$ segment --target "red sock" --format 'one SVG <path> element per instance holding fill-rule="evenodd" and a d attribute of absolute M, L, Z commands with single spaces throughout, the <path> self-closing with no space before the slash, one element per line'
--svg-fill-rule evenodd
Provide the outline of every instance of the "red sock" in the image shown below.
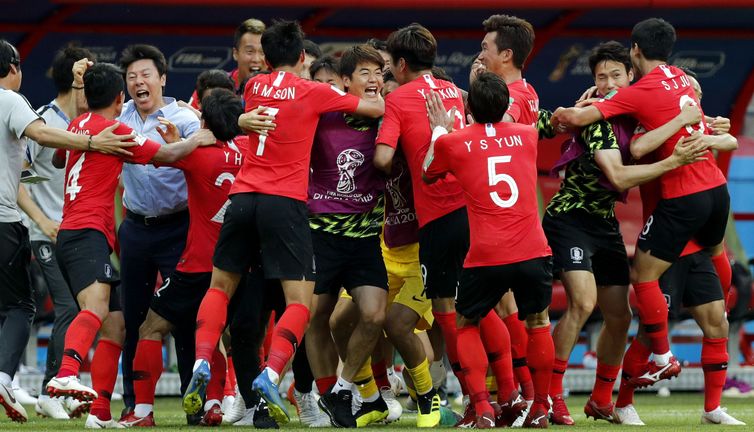
<path fill-rule="evenodd" d="M 302 304 L 292 304 L 287 306 L 276 325 L 273 333 L 268 357 L 267 366 L 279 374 L 281 374 L 286 365 L 293 355 L 304 334 L 309 321 L 310 315 L 309 309 Z"/>
<path fill-rule="evenodd" d="M 526 329 L 529 335 L 527 356 L 528 360 L 528 364 L 533 373 L 532 378 L 535 396 L 534 403 L 540 404 L 549 409 L 548 395 L 554 361 L 554 345 L 552 337 L 550 333 L 550 325 L 538 328 Z"/>
<path fill-rule="evenodd" d="M 704 376 L 704 401 L 705 411 L 709 412 L 719 407 L 722 393 L 725 382 L 728 363 L 727 338 L 703 338 L 701 360 Z"/>
<path fill-rule="evenodd" d="M 526 328 L 515 313 L 504 318 L 503 320 L 509 332 L 511 343 L 512 362 L 515 376 L 521 387 L 522 396 L 527 400 L 533 400 L 535 392 L 531 374 L 527 361 L 527 350 L 528 336 Z"/>
<path fill-rule="evenodd" d="M 658 280 L 632 284 L 636 295 L 640 318 L 650 342 L 650 347 L 653 353 L 658 354 L 664 354 L 670 351 L 667 322 L 668 312 L 668 305 L 661 291 Z"/>
<path fill-rule="evenodd" d="M 77 376 L 82 362 L 87 356 L 95 337 L 101 326 L 102 322 L 99 317 L 89 310 L 81 310 L 71 323 L 65 336 L 65 346 L 59 371 L 56 377 L 62 377 Z"/>
<path fill-rule="evenodd" d="M 549 393 L 551 397 L 560 396 L 562 397 L 563 391 L 563 381 L 564 375 L 567 369 L 568 360 L 562 360 L 554 357 L 553 369 L 551 378 L 550 387 Z"/>
<path fill-rule="evenodd" d="M 227 370 L 226 361 L 225 357 L 220 350 L 216 348 L 213 354 L 212 361 L 210 364 L 211 377 L 206 390 L 206 400 L 217 400 L 222 402 Z"/>
<path fill-rule="evenodd" d="M 236 378 L 233 360 L 229 349 L 227 352 L 227 368 L 225 384 L 224 392 L 224 396 L 235 396 Z"/>
<path fill-rule="evenodd" d="M 457 330 L 457 340 L 459 345 L 463 346 L 462 350 L 458 351 L 460 362 L 465 375 L 467 388 L 469 392 L 470 400 L 473 404 L 477 415 L 481 415 L 486 412 L 489 413 L 494 413 L 489 401 L 489 394 L 486 387 L 486 374 L 488 367 L 487 357 L 481 340 L 479 327 L 469 325 Z"/>
<path fill-rule="evenodd" d="M 371 365 L 372 370 L 374 379 L 378 388 L 379 389 L 386 388 L 390 388 L 391 386 L 387 376 L 387 367 L 384 359 L 373 363 Z"/>
<path fill-rule="evenodd" d="M 315 379 L 315 383 L 319 394 L 324 395 L 328 393 L 330 389 L 337 381 L 337 376 L 328 376 L 321 378 Z"/>
<path fill-rule="evenodd" d="M 495 376 L 498 394 L 498 401 L 506 403 L 515 389 L 511 353 L 510 336 L 506 327 L 496 312 L 492 309 L 480 322 L 479 328 L 482 342 L 487 354 L 489 364 Z"/>
<path fill-rule="evenodd" d="M 205 295 L 198 310 L 197 319 L 197 326 L 195 336 L 196 343 L 195 349 L 196 359 L 211 362 L 214 351 L 218 343 L 221 334 L 225 327 L 227 316 L 227 308 L 229 301 L 227 294 L 218 288 L 210 288 Z"/>
<path fill-rule="evenodd" d="M 711 259 L 721 283 L 723 294 L 723 300 L 725 301 L 726 309 L 728 311 L 727 302 L 732 279 L 732 268 L 730 264 L 730 261 L 725 250 L 723 249 L 722 253 L 712 257 Z"/>
<path fill-rule="evenodd" d="M 618 365 L 610 365 L 603 363 L 598 360 L 594 387 L 590 398 L 599 406 L 605 406 L 612 402 L 612 392 L 619 372 L 622 366 Z"/>
<path fill-rule="evenodd" d="M 137 404 L 154 404 L 156 385 L 163 370 L 162 342 L 153 340 L 139 340 L 137 347 L 133 364 L 133 382 L 135 394 L 135 400 Z"/>
<path fill-rule="evenodd" d="M 453 312 L 433 312 L 435 321 L 440 327 L 445 343 L 447 356 L 453 371 L 459 381 L 463 395 L 469 394 L 465 379 L 458 356 L 457 341 L 456 314 Z"/>
<path fill-rule="evenodd" d="M 640 374 L 648 362 L 651 351 L 648 347 L 640 342 L 638 338 L 634 338 L 624 356 L 623 363 L 623 372 L 619 389 L 618 397 L 616 403 L 616 407 L 622 408 L 633 403 L 633 399 L 635 388 L 628 382 L 630 378 L 634 377 Z"/>
<path fill-rule="evenodd" d="M 92 384 L 93 389 L 97 392 L 98 396 L 91 406 L 91 414 L 96 416 L 100 420 L 106 421 L 111 419 L 110 401 L 115 384 L 118 372 L 118 364 L 122 347 L 114 342 L 106 339 L 101 339 L 98 343 L 92 362 L 91 372 Z"/>

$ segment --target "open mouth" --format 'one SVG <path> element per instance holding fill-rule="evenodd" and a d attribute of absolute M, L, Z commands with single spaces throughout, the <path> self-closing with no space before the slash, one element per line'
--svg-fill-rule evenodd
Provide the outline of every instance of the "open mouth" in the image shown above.
<path fill-rule="evenodd" d="M 364 91 L 366 95 L 375 96 L 379 93 L 377 86 L 369 86 Z"/>
<path fill-rule="evenodd" d="M 136 97 L 135 99 L 139 102 L 143 102 L 148 101 L 150 96 L 150 92 L 146 90 L 138 90 L 136 93 Z"/>

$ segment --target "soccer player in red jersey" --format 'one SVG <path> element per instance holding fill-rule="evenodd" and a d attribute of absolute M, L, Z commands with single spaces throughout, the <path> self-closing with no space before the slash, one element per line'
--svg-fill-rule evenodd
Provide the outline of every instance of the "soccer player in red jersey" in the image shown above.
<path fill-rule="evenodd" d="M 536 163 L 538 134 L 533 126 L 502 122 L 509 96 L 504 80 L 492 73 L 486 72 L 478 76 L 469 90 L 469 106 L 477 123 L 448 135 L 444 126 L 434 127 L 433 143 L 427 153 L 423 174 L 425 181 L 430 183 L 451 173 L 463 189 L 469 216 L 470 244 L 458 290 L 457 307 L 459 358 L 464 369 L 467 388 L 476 413 L 476 428 L 495 428 L 496 414 L 489 401 L 489 394 L 485 385 L 489 348 L 485 349 L 482 333 L 496 329 L 486 325 L 485 316 L 497 314 L 493 309 L 505 292 L 512 290 L 520 307 L 519 318 L 525 318 L 529 336 L 527 357 L 533 370 L 551 371 L 554 354 L 548 315 L 552 286 L 552 256 L 539 220 L 536 189 L 537 181 Z M 538 373 L 534 375 L 535 399 L 523 427 L 547 427 L 549 373 Z M 495 369 L 500 393 L 509 394 L 515 392 L 512 370 L 508 369 Z M 441 101 L 434 92 L 428 101 L 432 124 L 449 124 L 447 116 L 442 113 Z M 498 352 L 510 363 L 509 348 Z M 496 339 L 508 340 L 506 332 L 495 334 Z M 499 378 L 498 373 L 508 375 Z"/>
<path fill-rule="evenodd" d="M 631 279 L 637 298 L 640 316 L 650 342 L 653 359 L 641 374 L 633 377 L 634 384 L 641 387 L 651 385 L 660 380 L 672 378 L 681 372 L 681 367 L 669 349 L 666 304 L 657 280 L 679 256 L 687 242 L 693 238 L 704 248 L 709 248 L 715 262 L 724 252 L 722 242 L 728 218 L 729 200 L 725 179 L 710 153 L 707 160 L 677 168 L 661 177 L 662 199 L 640 234 L 631 271 Z M 640 78 L 635 84 L 607 95 L 592 105 L 580 108 L 559 108 L 554 115 L 562 123 L 582 126 L 600 119 L 625 114 L 633 116 L 650 132 L 673 119 L 687 103 L 699 104 L 688 77 L 683 71 L 666 63 L 676 39 L 673 27 L 663 19 L 651 18 L 636 24 L 632 32 L 630 53 L 635 72 Z M 679 139 L 694 134 L 708 134 L 708 129 L 703 120 L 698 126 L 685 126 L 653 150 L 660 160 L 670 155 Z M 633 148 L 634 157 L 642 156 Z"/>
<path fill-rule="evenodd" d="M 387 39 L 387 48 L 391 56 L 391 71 L 400 86 L 386 97 L 385 115 L 376 141 L 377 145 L 374 160 L 375 166 L 390 173 L 393 156 L 399 145 L 405 155 L 412 181 L 415 205 L 419 224 L 420 262 L 426 274 L 424 285 L 427 298 L 432 300 L 434 318 L 443 334 L 451 364 L 465 391 L 456 349 L 455 296 L 463 260 L 468 248 L 468 222 L 462 190 L 452 175 L 429 186 L 421 181 L 422 165 L 430 144 L 431 130 L 428 125 L 425 96 L 432 90 L 439 92 L 445 108 L 455 113 L 456 128 L 464 127 L 463 104 L 460 90 L 452 83 L 432 77 L 431 70 L 436 56 L 437 44 L 429 30 L 418 24 L 413 24 L 393 32 Z M 416 371 L 418 376 L 411 375 L 414 381 L 424 382 L 428 372 L 427 357 L 419 339 L 413 332 L 421 317 L 407 308 L 390 308 L 386 321 L 395 347 L 400 352 L 409 371 Z M 419 408 L 422 414 L 430 414 L 435 396 L 428 390 L 423 394 L 418 394 Z"/>
<path fill-rule="evenodd" d="M 126 158 L 75 151 L 70 154 L 66 171 L 66 184 L 63 217 L 56 250 L 62 271 L 81 309 L 69 328 L 66 337 L 64 356 L 58 374 L 47 384 L 50 396 L 72 396 L 81 400 L 94 400 L 86 427 L 118 427 L 110 413 L 110 395 L 113 391 L 124 334 L 124 322 L 117 295 L 111 295 L 112 288 L 117 288 L 119 279 L 109 259 L 114 243 L 114 196 L 123 163 L 172 162 L 184 157 L 200 144 L 215 142 L 210 132 L 206 131 L 178 144 L 163 146 L 140 136 L 134 138 L 138 145 L 133 148 L 133 156 Z M 69 126 L 69 131 L 90 136 L 112 125 L 122 109 L 124 83 L 121 71 L 109 64 L 98 64 L 90 68 L 84 75 L 85 94 L 90 111 L 74 119 Z M 81 363 L 100 329 L 101 333 L 93 361 L 92 378 L 96 391 L 81 384 L 77 377 Z M 121 125 L 115 130 L 123 133 L 131 133 L 131 128 Z"/>
<path fill-rule="evenodd" d="M 305 80 L 299 77 L 304 57 L 302 32 L 297 22 L 281 21 L 269 27 L 262 36 L 262 43 L 271 74 L 257 75 L 248 82 L 244 94 L 246 110 L 260 109 L 274 117 L 276 128 L 263 135 L 254 132 L 249 135 L 249 151 L 230 193 L 231 204 L 227 209 L 213 259 L 214 267 L 210 287 L 197 314 L 196 359 L 193 377 L 184 398 L 184 410 L 197 412 L 200 406 L 191 402 L 206 384 L 210 377 L 209 363 L 227 319 L 226 309 L 229 299 L 235 292 L 242 274 L 248 270 L 251 264 L 260 262 L 266 279 L 281 279 L 287 306 L 275 327 L 266 369 L 254 381 L 253 386 L 268 402 L 271 415 L 281 424 L 290 420 L 277 388 L 281 373 L 295 351 L 308 323 L 314 284 L 314 260 L 306 206 L 311 148 L 316 127 L 321 113 L 337 111 L 353 112 L 368 117 L 380 117 L 384 111 L 383 100 L 369 101 L 345 93 L 325 84 Z"/>
<path fill-rule="evenodd" d="M 243 112 L 240 99 L 228 90 L 215 89 L 207 92 L 202 100 L 202 114 L 205 128 L 210 129 L 217 139 L 217 144 L 198 149 L 179 161 L 159 164 L 181 169 L 186 177 L 191 218 L 186 246 L 175 271 L 154 294 L 145 322 L 140 327 L 140 336 L 134 361 L 136 406 L 134 411 L 119 422 L 125 426 L 154 426 L 153 407 L 155 387 L 162 372 L 162 340 L 175 326 L 194 327 L 199 305 L 209 287 L 212 268 L 211 254 L 218 237 L 224 213 L 228 204 L 227 195 L 243 160 L 247 141 L 245 136 L 234 139 L 242 133 L 237 123 L 239 117 Z M 222 419 L 222 413 L 219 409 L 222 387 L 209 385 L 203 425 L 219 425 Z M 215 355 L 213 366 L 217 363 L 224 367 L 224 361 L 218 358 L 219 350 Z"/>

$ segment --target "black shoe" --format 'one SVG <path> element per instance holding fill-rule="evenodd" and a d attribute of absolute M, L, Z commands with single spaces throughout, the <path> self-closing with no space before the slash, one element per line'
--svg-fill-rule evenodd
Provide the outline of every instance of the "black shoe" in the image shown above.
<path fill-rule="evenodd" d="M 272 418 L 269 412 L 266 402 L 262 399 L 257 405 L 254 414 L 253 422 L 255 428 L 260 429 L 279 429 L 277 422 Z"/>
<path fill-rule="evenodd" d="M 204 412 L 205 411 L 201 410 L 198 413 L 194 414 L 186 414 L 186 417 L 187 425 L 192 426 L 198 426 L 203 418 Z"/>
<path fill-rule="evenodd" d="M 357 428 L 365 427 L 371 424 L 381 422 L 385 420 L 389 413 L 388 407 L 384 399 L 378 394 L 377 400 L 370 402 L 362 402 L 361 407 L 354 416 L 356 418 Z"/>
<path fill-rule="evenodd" d="M 352 412 L 352 392 L 349 390 L 342 390 L 337 393 L 329 392 L 321 396 L 318 402 L 319 407 L 329 416 L 332 425 L 336 427 L 349 428 L 353 428 L 357 427 L 356 419 Z"/>

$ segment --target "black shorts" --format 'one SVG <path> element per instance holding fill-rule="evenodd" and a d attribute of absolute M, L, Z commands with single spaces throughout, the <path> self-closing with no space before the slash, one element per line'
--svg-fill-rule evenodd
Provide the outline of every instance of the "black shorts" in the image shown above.
<path fill-rule="evenodd" d="M 467 210 L 463 207 L 428 223 L 419 229 L 419 256 L 424 282 L 425 295 L 428 299 L 447 298 L 455 298 L 465 258 L 469 248 L 469 226 Z"/>
<path fill-rule="evenodd" d="M 456 303 L 456 312 L 466 318 L 472 320 L 479 320 L 488 314 L 498 303 L 504 294 L 509 290 L 513 291 L 518 309 L 518 318 L 524 320 L 527 315 L 542 312 L 550 305 L 552 293 L 552 256 L 547 256 L 510 264 L 494 266 L 464 268 L 461 277 L 460 286 Z"/>
<path fill-rule="evenodd" d="M 172 275 L 164 280 L 163 284 L 153 295 L 150 306 L 152 310 L 176 327 L 195 326 L 199 307 L 210 285 L 212 272 L 200 273 L 187 273 L 175 271 Z"/>
<path fill-rule="evenodd" d="M 351 238 L 315 230 L 311 231 L 315 258 L 316 274 L 315 294 L 329 294 L 337 296 L 342 286 L 349 292 L 354 288 L 361 286 L 372 286 L 387 289 L 388 285 L 386 269 L 382 255 L 379 236 L 372 236 L 364 238 Z"/>
<path fill-rule="evenodd" d="M 711 260 L 710 253 L 704 250 L 699 252 L 679 258 L 659 279 L 660 287 L 667 302 L 669 310 L 669 319 L 679 319 L 681 307 L 693 307 L 724 299 L 720 281 Z"/>
<path fill-rule="evenodd" d="M 230 196 L 231 203 L 226 211 L 213 259 L 214 265 L 223 270 L 239 274 L 245 274 L 252 265 L 261 264 L 265 277 L 270 279 L 314 281 L 313 252 L 306 203 L 286 197 L 253 193 L 240 193 Z"/>
<path fill-rule="evenodd" d="M 235 294 L 229 304 L 228 321 L 231 333 L 252 333 L 257 334 L 266 327 L 270 312 L 274 311 L 278 320 L 287 306 L 280 281 L 276 279 L 266 279 L 261 271 L 257 269 L 244 275 Z"/>
<path fill-rule="evenodd" d="M 550 246 L 553 252 L 553 274 L 557 277 L 563 272 L 579 270 L 589 271 L 594 274 L 595 281 L 598 286 L 617 285 L 629 285 L 629 262 L 617 219 L 613 218 L 608 219 L 593 215 L 581 209 L 575 209 L 568 212 L 551 215 L 547 212 L 543 219 L 542 225 Z"/>
<path fill-rule="evenodd" d="M 706 248 L 715 246 L 721 243 L 724 237 L 729 213 L 730 201 L 726 184 L 712 189 L 676 198 L 660 200 L 656 208 L 645 224 L 637 242 L 637 248 L 667 262 L 673 262 L 678 258 L 689 240 L 695 239 L 699 245 Z"/>
<path fill-rule="evenodd" d="M 31 248 L 27 228 L 20 222 L 12 222 L 10 223 L 0 223 L 0 308 L 6 310 L 12 308 L 25 308 L 31 311 L 35 310 L 31 285 L 30 270 Z"/>
<path fill-rule="evenodd" d="M 75 300 L 77 295 L 96 281 L 97 282 L 109 284 L 111 288 L 109 304 L 109 311 L 121 311 L 118 288 L 120 284 L 120 278 L 110 259 L 111 251 L 106 238 L 102 232 L 92 229 L 82 229 L 78 230 L 61 230 L 58 234 L 56 246 L 56 257 L 63 275 Z"/>

